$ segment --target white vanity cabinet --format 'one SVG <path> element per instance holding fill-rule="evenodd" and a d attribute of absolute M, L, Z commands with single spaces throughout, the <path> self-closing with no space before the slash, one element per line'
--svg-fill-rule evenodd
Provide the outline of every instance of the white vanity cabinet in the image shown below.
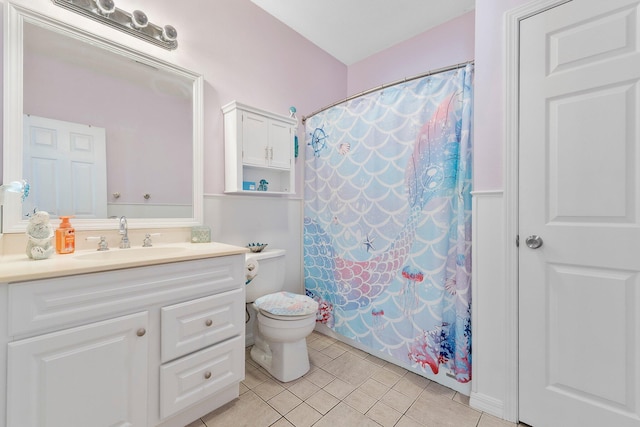
<path fill-rule="evenodd" d="M 141 426 L 181 427 L 239 396 L 239 382 L 244 379 L 244 307 L 243 254 L 219 257 L 6 284 L 7 289 L 3 292 L 8 312 L 5 332 L 7 349 L 7 396 L 6 407 L 8 427 Z"/>
<path fill-rule="evenodd" d="M 222 108 L 224 117 L 225 161 L 225 192 L 232 193 L 256 193 L 262 179 L 268 181 L 268 189 L 258 193 L 269 194 L 290 194 L 295 192 L 295 179 L 294 152 L 296 120 L 288 117 L 279 115 L 242 104 L 234 101 Z"/>

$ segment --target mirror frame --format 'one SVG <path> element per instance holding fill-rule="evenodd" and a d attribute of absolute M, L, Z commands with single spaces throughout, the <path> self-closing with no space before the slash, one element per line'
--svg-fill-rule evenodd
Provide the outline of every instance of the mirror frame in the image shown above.
<path fill-rule="evenodd" d="M 34 24 L 99 47 L 150 66 L 163 69 L 192 80 L 193 127 L 192 158 L 192 196 L 193 216 L 189 218 L 127 218 L 130 229 L 154 228 L 189 227 L 202 224 L 203 214 L 203 76 L 160 59 L 126 46 L 84 29 L 70 25 L 27 8 L 8 1 L 5 3 L 4 54 L 4 100 L 3 109 L 4 121 L 3 144 L 3 183 L 23 179 L 23 37 L 24 23 Z M 22 218 L 20 203 L 8 203 L 3 206 L 2 223 L 2 233 L 21 233 L 26 231 L 27 220 Z M 75 230 L 104 230 L 113 229 L 116 225 L 113 219 L 80 219 L 74 220 Z"/>

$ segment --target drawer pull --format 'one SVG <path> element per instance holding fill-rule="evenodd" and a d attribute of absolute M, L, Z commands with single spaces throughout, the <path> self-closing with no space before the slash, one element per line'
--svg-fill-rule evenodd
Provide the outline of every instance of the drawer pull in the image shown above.
<path fill-rule="evenodd" d="M 206 326 L 208 327 L 212 326 L 213 323 L 211 319 L 207 319 L 205 323 Z"/>
<path fill-rule="evenodd" d="M 140 337 L 144 336 L 146 333 L 146 332 L 145 328 L 141 328 L 137 330 L 137 336 Z"/>
<path fill-rule="evenodd" d="M 210 373 L 212 372 L 209 371 L 205 372 L 204 377 L 206 379 L 210 379 L 212 374 Z"/>

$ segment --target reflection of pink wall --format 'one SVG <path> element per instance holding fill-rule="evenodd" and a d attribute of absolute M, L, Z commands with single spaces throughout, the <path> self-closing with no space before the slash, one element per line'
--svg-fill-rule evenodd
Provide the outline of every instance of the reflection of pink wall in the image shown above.
<path fill-rule="evenodd" d="M 192 141 L 191 101 L 166 95 L 147 87 L 97 73 L 41 55 L 30 55 L 24 54 L 24 112 L 28 114 L 106 128 L 107 152 L 107 178 L 108 193 L 120 192 L 122 196 L 117 200 L 108 197 L 109 202 L 122 203 L 144 203 L 143 194 L 148 193 L 152 196 L 149 202 L 158 203 L 191 204 L 191 192 L 183 190 L 191 187 Z"/>
<path fill-rule="evenodd" d="M 408 77 L 414 76 L 435 69 L 473 60 L 474 56 L 474 12 L 469 12 L 434 28 L 352 65 L 348 69 L 348 94 L 350 95 Z"/>

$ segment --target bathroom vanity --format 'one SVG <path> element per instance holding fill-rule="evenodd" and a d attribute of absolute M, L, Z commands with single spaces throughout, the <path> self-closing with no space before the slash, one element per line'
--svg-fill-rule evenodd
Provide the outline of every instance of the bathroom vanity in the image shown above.
<path fill-rule="evenodd" d="M 6 427 L 65 426 L 63 427 L 110 425 L 182 427 L 237 397 L 240 383 L 244 378 L 244 248 L 216 243 L 206 244 L 180 244 L 149 248 L 115 249 L 102 253 L 90 251 L 55 256 L 48 260 L 32 261 L 21 255 L 0 258 L 0 312 L 5 313 L 0 320 L 0 340 L 4 350 L 0 355 L 0 364 L 6 385 Z M 5 417 L 0 417 L 0 425 L 5 425 Z"/>

